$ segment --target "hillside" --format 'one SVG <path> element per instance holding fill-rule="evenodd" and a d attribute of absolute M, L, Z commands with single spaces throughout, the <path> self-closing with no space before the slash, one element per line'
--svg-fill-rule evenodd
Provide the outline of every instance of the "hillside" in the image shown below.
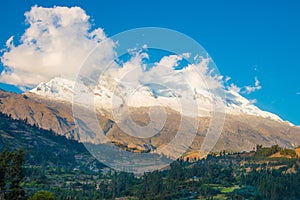
<path fill-rule="evenodd" d="M 135 199 L 193 199 L 214 198 L 218 199 L 235 198 L 271 199 L 275 197 L 292 199 L 299 198 L 299 158 L 272 157 L 276 151 L 287 150 L 278 146 L 268 147 L 257 146 L 257 151 L 238 153 L 221 152 L 217 155 L 213 153 L 208 155 L 206 159 L 190 162 L 176 161 L 163 171 L 156 171 L 138 176 L 129 173 L 112 171 L 102 165 L 90 156 L 82 144 L 51 132 L 27 124 L 23 121 L 13 119 L 1 114 L 0 119 L 0 148 L 6 147 L 12 150 L 22 148 L 27 152 L 24 173 L 25 177 L 21 185 L 27 196 L 31 196 L 37 191 L 44 190 L 51 191 L 57 199 L 70 199 L 74 197 L 80 199 L 112 199 L 116 198 Z M 296 151 L 288 149 L 288 153 Z"/>
<path fill-rule="evenodd" d="M 26 164 L 31 165 L 45 165 L 49 167 L 53 166 L 57 167 L 61 167 L 67 169 L 73 169 L 80 166 L 84 170 L 88 170 L 90 166 L 97 165 L 100 169 L 104 166 L 93 158 L 85 148 L 83 144 L 77 142 L 77 141 L 68 139 L 63 136 L 58 135 L 53 132 L 41 129 L 34 126 L 29 125 L 22 121 L 12 119 L 0 113 L 0 149 L 6 148 L 11 149 L 18 149 L 23 148 L 26 153 Z"/>
<path fill-rule="evenodd" d="M 213 151 L 217 152 L 222 150 L 233 151 L 251 151 L 258 143 L 267 146 L 278 145 L 283 147 L 292 148 L 300 145 L 300 128 L 284 122 L 279 122 L 275 120 L 251 115 L 236 115 L 226 114 L 225 123 L 219 139 Z M 46 130 L 51 130 L 55 133 L 70 139 L 74 139 L 83 142 L 95 142 L 88 134 L 84 135 L 80 135 L 76 129 L 72 112 L 72 107 L 70 103 L 65 101 L 56 101 L 52 99 L 47 99 L 37 95 L 31 94 L 18 94 L 2 91 L 0 91 L 0 112 L 12 117 L 14 119 L 23 120 L 30 124 Z M 140 138 L 125 134 L 115 122 L 113 116 L 108 112 L 101 112 L 97 113 L 98 121 L 104 132 L 103 133 L 114 143 L 134 152 L 143 152 L 154 151 L 158 152 L 173 139 L 178 130 L 181 118 L 180 114 L 176 111 L 171 109 L 167 109 L 167 119 L 163 129 L 157 134 L 150 138 Z M 200 124 L 196 136 L 192 143 L 190 151 L 194 152 L 199 150 L 210 124 L 210 117 L 199 117 Z M 148 110 L 150 109 L 146 107 L 130 108 L 130 113 L 133 119 L 137 124 L 146 125 L 149 121 Z M 85 133 L 91 132 L 90 128 L 91 124 L 84 124 L 84 120 L 81 120 L 80 132 Z M 83 113 L 87 116 L 90 111 L 81 107 Z M 161 154 L 169 155 L 169 151 L 165 150 Z M 185 118 L 185 124 L 188 124 L 189 118 Z M 184 134 L 190 132 L 185 130 Z"/>

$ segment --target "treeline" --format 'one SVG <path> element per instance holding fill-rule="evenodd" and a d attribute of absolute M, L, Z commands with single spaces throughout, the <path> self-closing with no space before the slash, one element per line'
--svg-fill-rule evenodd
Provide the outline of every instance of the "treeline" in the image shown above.
<path fill-rule="evenodd" d="M 227 186 L 232 186 L 236 181 L 233 174 L 233 170 L 232 166 L 224 166 L 217 164 L 210 163 L 206 165 L 204 165 L 197 163 L 192 164 L 184 161 L 177 161 L 172 163 L 169 170 L 144 173 L 143 175 L 138 177 L 128 173 L 122 172 L 114 172 L 110 177 L 104 178 L 100 185 L 98 199 L 113 199 L 117 197 L 128 197 L 140 199 L 166 199 L 198 197 L 200 195 L 205 198 L 211 198 L 217 194 L 218 194 L 218 190 L 209 186 L 212 184 L 223 184 Z"/>
<path fill-rule="evenodd" d="M 255 187 L 259 191 L 259 195 L 260 199 L 272 199 L 276 200 L 289 199 L 300 199 L 300 177 L 299 168 L 296 164 L 293 169 L 298 173 L 286 173 L 287 168 L 284 167 L 280 169 L 276 170 L 271 170 L 268 168 L 263 168 L 259 170 L 253 170 L 242 177 L 241 182 L 245 184 L 245 185 L 249 185 Z"/>
<path fill-rule="evenodd" d="M 112 199 L 124 197 L 132 199 L 191 199 L 195 198 L 206 199 L 213 199 L 219 195 L 227 199 L 279 199 L 300 199 L 300 164 L 299 159 L 279 159 L 276 161 L 273 159 L 267 162 L 253 161 L 253 159 L 245 160 L 242 165 L 241 162 L 236 155 L 218 156 L 210 156 L 206 159 L 197 161 L 192 163 L 178 160 L 171 164 L 169 170 L 149 172 L 139 176 L 129 173 L 112 171 L 105 174 L 100 173 L 96 185 L 92 186 L 84 185 L 73 185 L 71 189 L 67 190 L 57 188 L 53 188 L 48 191 L 37 191 L 33 194 L 26 191 L 29 188 L 22 188 L 22 184 L 24 177 L 23 173 L 24 155 L 24 150 L 10 151 L 4 149 L 0 154 L 0 186 L 1 188 L 0 199 L 37 199 L 63 199 L 67 200 L 76 199 Z M 235 164 L 239 160 L 239 164 Z"/>
<path fill-rule="evenodd" d="M 259 159 L 268 157 L 273 155 L 277 153 L 278 153 L 283 156 L 288 156 L 292 158 L 296 158 L 298 157 L 294 149 L 288 149 L 279 147 L 279 145 L 274 145 L 270 147 L 264 147 L 261 145 L 257 145 L 256 148 L 255 157 L 253 158 L 257 158 Z"/>
<path fill-rule="evenodd" d="M 169 170 L 163 171 L 155 171 L 150 173 L 146 173 L 139 178 L 123 172 L 114 174 L 110 182 L 103 182 L 98 192 L 102 195 L 97 196 L 101 199 L 109 199 L 117 197 L 130 197 L 140 199 L 188 199 L 192 198 L 211 199 L 221 194 L 228 199 L 255 199 L 259 200 L 268 199 L 278 200 L 285 199 L 300 199 L 300 180 L 299 165 L 299 161 L 295 160 L 284 160 L 280 162 L 287 166 L 276 169 L 264 164 L 253 164 L 249 163 L 246 167 L 252 169 L 248 172 L 242 167 L 234 165 L 228 159 L 221 161 L 218 157 L 207 160 L 200 161 L 193 163 L 189 163 L 181 161 L 177 161 L 172 164 Z M 224 195 L 223 188 L 232 190 Z"/>
<path fill-rule="evenodd" d="M 0 199 L 14 199 L 19 200 L 26 199 L 25 193 L 24 189 L 20 186 L 21 182 L 22 181 L 24 176 L 23 175 L 22 168 L 25 161 L 24 158 L 25 153 L 22 149 L 15 151 L 12 152 L 5 149 L 0 153 Z"/>

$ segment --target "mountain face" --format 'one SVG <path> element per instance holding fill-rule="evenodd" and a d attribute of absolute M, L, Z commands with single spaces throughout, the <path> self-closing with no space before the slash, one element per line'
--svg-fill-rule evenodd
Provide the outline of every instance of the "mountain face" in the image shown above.
<path fill-rule="evenodd" d="M 72 170 L 75 168 L 79 168 L 84 171 L 90 171 L 91 167 L 96 168 L 92 166 L 94 165 L 100 168 L 98 169 L 105 167 L 89 154 L 84 145 L 74 140 L 70 140 L 62 136 L 57 135 L 50 131 L 40 129 L 34 126 L 31 126 L 19 120 L 14 120 L 0 113 L 0 150 L 6 148 L 12 150 L 23 148 L 26 153 L 26 165 L 32 165 L 39 166 L 44 165 L 54 167 Z M 41 169 L 38 174 L 44 173 L 45 169 Z"/>
<path fill-rule="evenodd" d="M 66 136 L 68 138 L 72 138 L 77 139 L 74 133 L 74 121 L 71 114 L 71 105 L 64 103 L 58 103 L 53 101 L 41 100 L 37 98 L 30 97 L 24 94 L 22 95 L 9 92 L 0 91 L 0 109 L 2 113 L 7 115 L 14 119 L 23 120 L 27 123 L 31 125 L 35 125 L 44 129 L 49 130 L 53 130 L 55 133 Z"/>
<path fill-rule="evenodd" d="M 181 111 L 181 108 L 177 101 L 181 97 L 171 91 L 160 89 L 153 91 L 149 88 L 141 88 L 135 91 L 134 96 L 135 97 L 126 102 L 129 107 L 149 107 L 159 105 L 164 107 L 168 107 L 179 112 Z M 283 120 L 278 116 L 272 113 L 261 110 L 248 100 L 232 90 L 225 90 L 224 98 L 225 98 L 224 106 L 226 114 L 237 115 L 250 115 L 275 120 L 273 121 L 283 122 Z M 76 82 L 57 77 L 46 83 L 41 83 L 35 88 L 26 93 L 29 94 L 34 94 L 44 98 L 56 101 L 62 101 L 72 103 L 72 98 L 75 93 L 74 88 L 75 83 Z M 109 109 L 113 108 L 112 101 L 112 97 L 117 94 L 122 94 L 126 87 L 116 80 L 108 78 L 104 80 L 101 80 L 93 92 L 95 96 L 95 103 L 100 108 L 105 109 Z M 214 99 L 214 95 L 205 90 L 194 89 L 193 94 L 193 98 L 196 99 L 199 106 L 199 116 L 209 116 L 209 113 L 212 109 Z M 86 94 L 83 91 L 82 95 Z M 117 96 L 122 98 L 122 95 Z M 158 96 L 157 93 L 161 93 Z"/>
<path fill-rule="evenodd" d="M 30 125 L 34 125 L 43 129 L 47 130 L 51 130 L 56 133 L 70 139 L 74 139 L 80 141 L 82 141 L 77 133 L 77 130 L 75 130 L 75 126 L 74 119 L 72 113 L 72 105 L 68 102 L 49 100 L 33 94 L 18 94 L 4 91 L 0 90 L 0 109 L 1 113 L 5 114 L 11 117 L 11 118 L 24 121 Z M 99 123 L 104 127 L 109 127 L 111 122 L 110 120 L 102 116 L 99 116 Z"/>
<path fill-rule="evenodd" d="M 97 114 L 97 119 L 105 135 L 114 143 L 130 151 L 137 152 L 154 152 L 168 155 L 168 151 L 161 151 L 175 136 L 179 129 L 179 125 L 182 118 L 175 101 L 177 95 L 166 91 L 161 91 L 162 95 L 158 96 L 147 88 L 143 88 L 135 93 L 133 100 L 129 104 L 130 115 L 135 123 L 145 127 L 149 122 L 149 108 L 158 103 L 166 108 L 166 121 L 162 130 L 157 134 L 149 138 L 141 138 L 126 134 L 122 128 L 116 122 L 110 110 L 112 106 L 110 102 L 114 90 L 122 89 L 114 87 L 115 81 L 103 81 L 94 91 Z M 267 146 L 278 144 L 279 146 L 292 148 L 300 145 L 300 128 L 282 120 L 276 115 L 268 112 L 262 111 L 245 98 L 232 91 L 226 91 L 226 97 L 225 108 L 226 114 L 225 123 L 220 138 L 212 151 L 228 150 L 237 151 L 248 151 L 253 149 L 258 143 Z M 34 124 L 43 129 L 52 130 L 56 133 L 83 142 L 98 143 L 89 136 L 84 137 L 78 134 L 80 130 L 76 129 L 72 112 L 72 99 L 74 92 L 73 88 L 74 82 L 60 78 L 56 78 L 46 83 L 42 83 L 32 90 L 23 94 L 18 94 L 0 91 L 0 111 L 10 116 L 14 119 L 21 119 L 30 124 Z M 212 97 L 208 95 L 205 91 L 198 91 L 194 90 L 194 95 L 202 109 L 199 116 L 199 126 L 195 137 L 192 143 L 189 151 L 194 152 L 200 149 L 209 128 L 211 119 L 209 113 L 204 110 L 209 108 Z M 80 128 L 84 132 L 89 133 L 90 124 L 81 124 Z M 192 117 L 188 116 L 184 120 L 185 125 L 190 123 Z M 89 109 L 83 105 L 82 110 L 83 113 L 90 113 Z M 183 132 L 188 135 L 190 129 L 186 128 Z"/>

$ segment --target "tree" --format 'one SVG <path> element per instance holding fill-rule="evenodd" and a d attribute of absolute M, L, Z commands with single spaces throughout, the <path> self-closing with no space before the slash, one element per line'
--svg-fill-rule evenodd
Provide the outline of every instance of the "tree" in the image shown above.
<path fill-rule="evenodd" d="M 25 191 L 23 189 L 20 185 L 20 184 L 23 179 L 23 175 L 22 171 L 25 160 L 24 159 L 25 153 L 23 149 L 18 150 L 14 152 L 11 152 L 6 149 L 4 149 L 0 154 L 0 188 L 1 192 L 0 195 L 0 199 L 12 199 L 19 200 L 26 199 L 25 195 Z"/>
<path fill-rule="evenodd" d="M 0 199 L 4 199 L 6 186 L 6 176 L 7 178 L 6 170 L 8 167 L 7 168 L 8 162 L 8 158 L 7 158 L 9 153 L 7 149 L 4 149 L 0 154 Z"/>
<path fill-rule="evenodd" d="M 48 191 L 39 191 L 33 195 L 29 200 L 53 200 L 55 199 L 54 194 Z"/>

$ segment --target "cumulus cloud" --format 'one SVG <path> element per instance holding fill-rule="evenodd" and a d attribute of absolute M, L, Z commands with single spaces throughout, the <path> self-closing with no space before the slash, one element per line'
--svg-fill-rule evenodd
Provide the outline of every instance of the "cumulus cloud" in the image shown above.
<path fill-rule="evenodd" d="M 16 85 L 20 88 L 28 88 L 33 87 L 42 82 L 46 82 L 55 77 L 59 76 L 69 79 L 75 79 L 85 58 L 89 55 L 89 59 L 85 61 L 85 65 L 90 67 L 83 72 L 84 77 L 91 77 L 100 66 L 107 67 L 116 57 L 116 53 L 117 43 L 107 38 L 102 28 L 93 28 L 90 22 L 90 17 L 86 14 L 84 10 L 78 7 L 60 7 L 46 8 L 35 6 L 30 11 L 25 13 L 26 20 L 25 21 L 28 25 L 19 43 L 15 45 L 13 36 L 8 39 L 1 60 L 5 67 L 0 76 L 0 82 L 2 82 Z M 155 63 L 150 67 L 143 62 L 149 58 L 147 51 L 147 44 L 145 44 L 141 50 L 135 49 L 128 50 L 132 58 L 123 64 L 113 63 L 107 75 L 116 81 L 121 81 L 131 87 L 136 86 L 131 84 L 157 83 L 184 91 L 188 88 L 195 88 L 211 90 L 222 87 L 222 76 L 215 75 L 209 68 L 211 60 L 208 55 L 204 57 L 197 55 L 193 57 L 195 62 L 183 66 L 178 69 L 179 63 L 184 59 L 192 57 L 191 53 L 185 51 L 180 55 L 170 55 L 162 57 L 159 62 Z M 90 54 L 91 50 L 101 43 L 102 48 L 96 48 L 97 53 Z M 93 77 L 94 80 L 100 77 Z"/>
<path fill-rule="evenodd" d="M 182 56 L 180 55 L 171 55 L 169 56 L 164 56 L 157 64 L 156 62 L 156 66 L 160 66 L 170 68 L 179 66 L 178 65 L 178 61 L 182 60 Z"/>
<path fill-rule="evenodd" d="M 132 88 L 136 87 L 137 83 L 138 85 L 142 76 L 143 78 L 143 73 L 145 70 L 146 66 L 143 62 L 144 59 L 148 59 L 149 55 L 147 53 L 140 51 L 136 51 L 138 52 L 132 52 L 132 54 L 131 59 L 124 63 L 123 63 L 121 67 L 111 67 L 110 70 L 103 76 L 110 76 L 118 82 L 122 82 L 123 85 L 127 87 L 132 87 Z"/>
<path fill-rule="evenodd" d="M 222 88 L 222 76 L 212 74 L 215 72 L 210 71 L 209 67 L 208 67 L 211 60 L 208 56 L 207 58 L 203 58 L 200 60 L 202 61 L 197 64 L 189 64 L 187 67 L 183 68 L 182 73 L 186 80 L 188 80 L 190 84 L 193 88 L 205 89 L 209 90 L 213 90 L 217 89 Z"/>
<path fill-rule="evenodd" d="M 107 41 L 103 55 L 106 60 L 113 59 L 115 42 L 108 41 L 102 28 L 93 29 L 90 21 L 90 17 L 86 14 L 84 10 L 78 7 L 60 7 L 46 8 L 33 6 L 30 11 L 25 13 L 26 20 L 25 21 L 28 26 L 21 38 L 19 44 L 15 46 L 13 36 L 8 39 L 6 43 L 6 47 L 2 56 L 1 60 L 6 69 L 2 71 L 0 78 L 0 82 L 16 85 L 20 87 L 32 87 L 41 82 L 45 82 L 54 77 L 59 76 L 71 79 L 74 79 L 82 63 L 91 50 L 98 44 L 103 41 Z"/>
<path fill-rule="evenodd" d="M 150 90 L 155 90 L 155 93 L 166 94 L 171 91 L 176 91 L 176 95 L 185 95 L 186 92 L 196 89 L 213 91 L 222 88 L 222 76 L 213 76 L 209 70 L 208 66 L 211 61 L 209 57 L 198 58 L 199 62 L 177 68 L 182 60 L 186 57 L 186 53 L 178 55 L 170 55 L 164 56 L 157 62 L 146 67 L 149 56 L 147 51 L 137 49 L 135 53 L 130 49 L 131 59 L 123 63 L 118 67 L 111 68 L 103 78 L 111 77 L 128 90 L 136 88 L 141 85 L 149 87 Z"/>

